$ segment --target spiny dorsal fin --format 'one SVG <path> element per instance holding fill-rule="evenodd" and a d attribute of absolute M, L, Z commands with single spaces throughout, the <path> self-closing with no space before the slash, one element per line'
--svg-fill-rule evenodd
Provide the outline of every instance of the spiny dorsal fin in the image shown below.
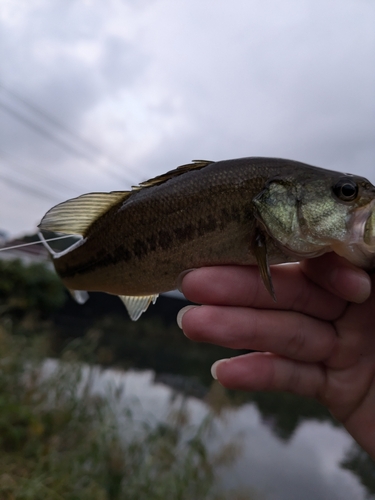
<path fill-rule="evenodd" d="M 158 185 L 163 183 L 173 178 L 181 175 L 187 172 L 194 170 L 198 170 L 203 168 L 214 162 L 209 160 L 193 160 L 193 162 L 189 164 L 182 165 L 174 169 L 149 180 L 142 182 L 137 186 L 132 187 L 133 190 L 138 190 L 149 187 Z"/>
<path fill-rule="evenodd" d="M 85 235 L 90 225 L 114 205 L 127 199 L 133 193 L 142 189 L 162 184 L 170 179 L 181 175 L 189 171 L 201 169 L 214 162 L 206 160 L 193 160 L 193 163 L 180 166 L 175 169 L 132 187 L 132 191 L 116 191 L 108 193 L 89 193 L 67 201 L 55 206 L 46 213 L 38 227 L 42 230 L 46 230 L 59 233 Z"/>
<path fill-rule="evenodd" d="M 151 301 L 154 305 L 158 297 L 158 294 L 147 296 L 119 296 L 126 308 L 129 314 L 130 318 L 134 321 L 138 320 L 142 313 L 146 311 L 151 303 Z"/>
<path fill-rule="evenodd" d="M 116 204 L 126 199 L 132 193 L 125 191 L 115 191 L 108 193 L 89 193 L 66 201 L 55 206 L 46 213 L 38 227 L 42 230 L 46 230 L 60 233 L 84 235 L 93 222 Z"/>

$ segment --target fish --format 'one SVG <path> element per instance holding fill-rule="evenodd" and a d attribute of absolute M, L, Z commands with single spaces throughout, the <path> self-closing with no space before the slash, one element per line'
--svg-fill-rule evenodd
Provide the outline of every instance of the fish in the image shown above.
<path fill-rule="evenodd" d="M 50 209 L 41 220 L 38 230 L 66 234 L 79 235 L 80 239 L 66 250 L 52 255 L 55 270 L 67 288 L 82 302 L 87 291 L 100 291 L 120 296 L 132 320 L 137 320 L 150 304 L 155 302 L 159 294 L 176 289 L 178 277 L 184 271 L 205 266 L 230 265 L 258 265 L 263 283 L 275 301 L 270 265 L 299 261 L 319 256 L 327 252 L 335 252 L 361 268 L 371 271 L 375 266 L 375 188 L 367 179 L 355 175 L 328 170 L 292 160 L 261 157 L 246 157 L 219 161 L 197 160 L 134 186 L 128 191 L 99 192 L 89 193 L 63 202 Z"/>

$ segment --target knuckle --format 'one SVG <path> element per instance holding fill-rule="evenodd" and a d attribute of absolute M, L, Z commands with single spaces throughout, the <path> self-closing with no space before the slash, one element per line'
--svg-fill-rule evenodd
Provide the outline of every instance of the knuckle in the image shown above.
<path fill-rule="evenodd" d="M 294 358 L 304 357 L 306 345 L 306 338 L 305 323 L 302 318 L 296 316 L 294 326 L 291 330 L 291 334 L 286 346 L 286 354 L 291 357 Z"/>
<path fill-rule="evenodd" d="M 311 287 L 307 286 L 304 286 L 307 284 L 303 282 L 303 286 L 301 286 L 299 292 L 295 297 L 291 305 L 291 309 L 293 310 L 302 311 L 308 309 L 310 303 L 312 299 L 312 291 Z"/>

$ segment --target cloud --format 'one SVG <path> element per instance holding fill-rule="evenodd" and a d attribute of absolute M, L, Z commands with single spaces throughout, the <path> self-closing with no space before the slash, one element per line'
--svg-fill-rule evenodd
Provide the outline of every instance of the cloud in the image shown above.
<path fill-rule="evenodd" d="M 370 0 L 351 1 L 289 0 L 277 5 L 270 0 L 239 1 L 234 5 L 225 1 L 169 0 L 95 2 L 31 0 L 4 3 L 0 20 L 2 36 L 2 83 L 55 117 L 74 133 L 94 145 L 80 157 L 0 109 L 1 147 L 15 161 L 34 170 L 31 182 L 42 183 L 39 172 L 55 179 L 60 201 L 73 194 L 62 186 L 62 181 L 73 184 L 76 192 L 129 188 L 129 184 L 143 180 L 194 158 L 219 159 L 255 155 L 288 157 L 324 167 L 359 173 L 375 180 L 373 172 L 375 109 L 375 69 L 372 63 L 375 44 L 373 25 L 375 6 Z M 0 211 L 0 227 L 16 232 L 29 229 L 50 205 L 50 200 L 20 194 L 19 190 L 4 185 Z M 49 130 L 61 140 L 78 147 L 78 143 L 31 112 L 0 89 L 0 100 Z M 25 210 L 14 213 L 7 209 L 16 198 L 25 203 Z M 1 167 L 9 173 L 9 164 L 2 160 Z M 10 175 L 22 175 L 15 168 Z"/>
<path fill-rule="evenodd" d="M 340 468 L 339 464 L 352 443 L 352 439 L 343 429 L 335 428 L 330 424 L 311 421 L 306 421 L 300 425 L 292 439 L 287 443 L 276 438 L 270 429 L 256 417 L 258 411 L 251 405 L 245 405 L 228 416 L 228 426 L 220 432 L 228 440 L 236 436 L 241 436 L 242 454 L 230 469 L 224 469 L 221 478 L 227 488 L 244 487 L 254 487 L 269 500 L 323 500 L 328 498 L 338 500 L 363 498 L 364 492 L 357 480 L 351 473 Z"/>

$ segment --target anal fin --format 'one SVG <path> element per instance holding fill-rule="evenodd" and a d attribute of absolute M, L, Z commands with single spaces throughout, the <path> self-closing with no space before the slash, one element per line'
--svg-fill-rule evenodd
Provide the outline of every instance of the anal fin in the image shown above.
<path fill-rule="evenodd" d="M 158 294 L 154 295 L 144 296 L 124 296 L 120 295 L 119 297 L 124 304 L 129 314 L 130 318 L 134 321 L 138 320 L 141 315 L 146 311 L 151 303 L 155 304 L 158 297 Z"/>
<path fill-rule="evenodd" d="M 85 303 L 89 298 L 89 295 L 87 291 L 77 290 L 73 290 L 69 289 L 69 291 L 71 295 L 76 302 L 81 305 Z"/>
<path fill-rule="evenodd" d="M 276 297 L 274 289 L 269 265 L 267 252 L 266 241 L 264 234 L 258 229 L 256 233 L 253 245 L 253 249 L 257 262 L 262 279 L 265 286 L 275 302 L 276 302 Z"/>

